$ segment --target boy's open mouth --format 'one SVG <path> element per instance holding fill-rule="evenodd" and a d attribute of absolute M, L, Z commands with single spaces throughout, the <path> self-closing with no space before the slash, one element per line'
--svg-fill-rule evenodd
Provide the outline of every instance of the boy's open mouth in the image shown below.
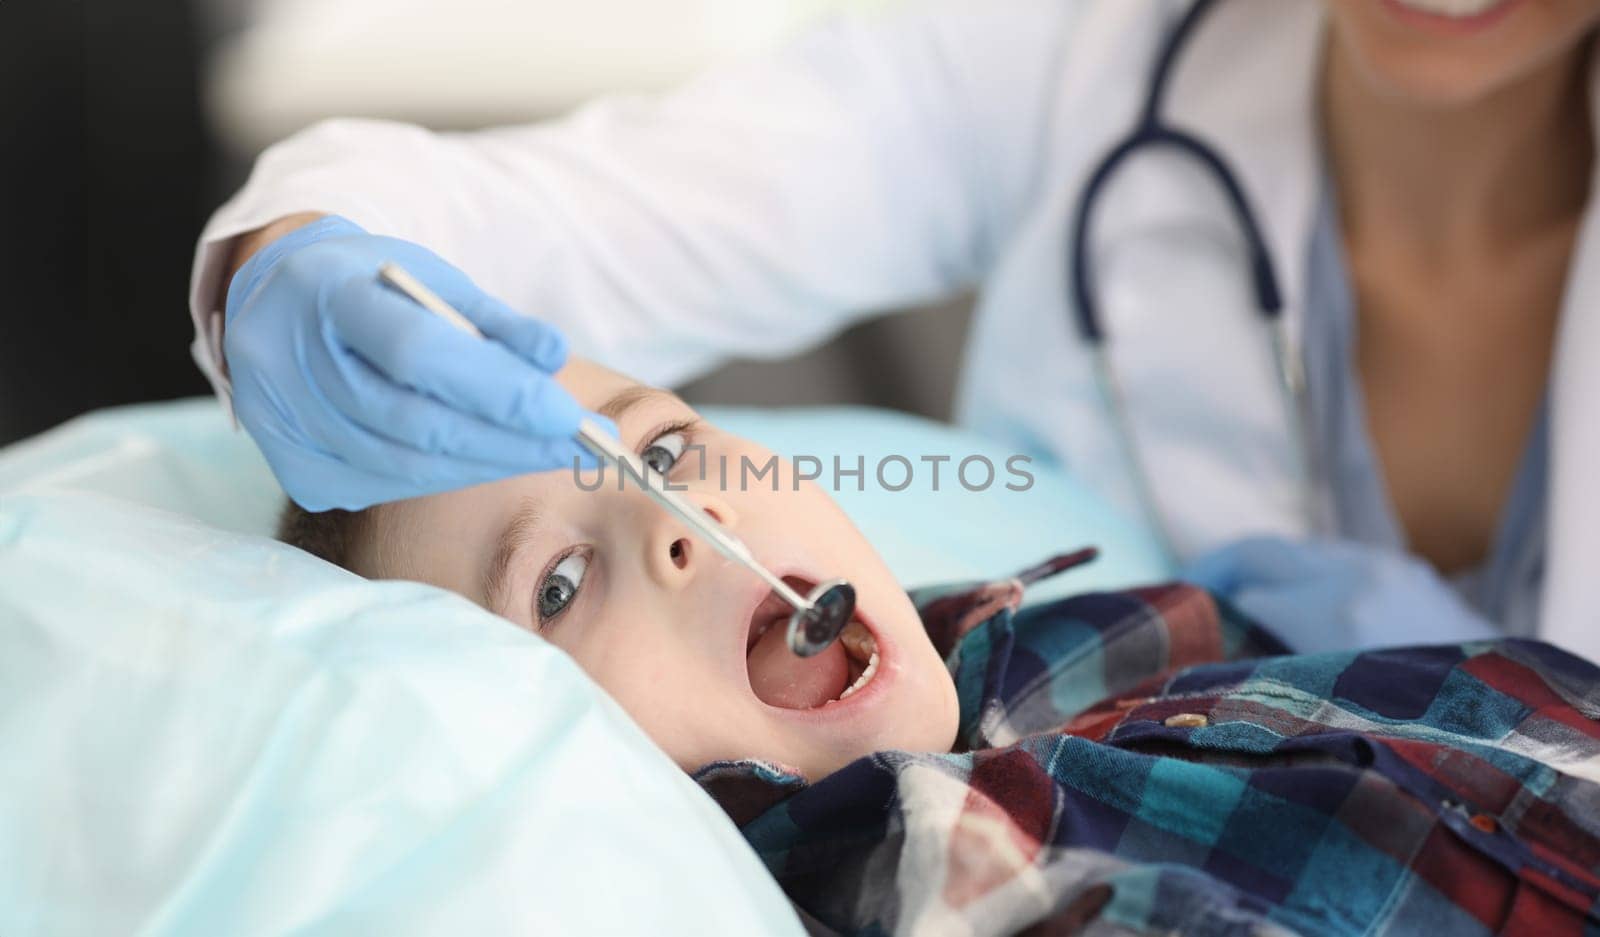
<path fill-rule="evenodd" d="M 787 646 L 787 624 L 793 608 L 773 591 L 756 607 L 751 617 L 746 646 L 748 675 L 752 689 L 762 702 L 775 707 L 800 710 L 816 708 L 846 699 L 867 686 L 877 673 L 879 657 L 875 638 L 859 619 L 852 619 L 836 643 L 812 658 L 799 658 Z M 817 584 L 798 576 L 783 576 L 783 581 L 804 596 Z"/>

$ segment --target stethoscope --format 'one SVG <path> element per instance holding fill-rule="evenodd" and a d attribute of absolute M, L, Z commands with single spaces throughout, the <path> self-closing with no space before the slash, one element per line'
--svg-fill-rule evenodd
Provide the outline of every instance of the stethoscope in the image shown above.
<path fill-rule="evenodd" d="M 1070 277 L 1076 324 L 1081 340 L 1090 348 L 1098 387 L 1146 515 L 1173 555 L 1175 541 L 1157 506 L 1150 475 L 1134 439 L 1126 399 L 1107 350 L 1107 337 L 1096 301 L 1093 276 L 1088 257 L 1088 233 L 1095 201 L 1117 169 L 1144 147 L 1169 147 L 1190 155 L 1208 170 L 1223 192 L 1246 239 L 1256 304 L 1276 367 L 1276 373 L 1299 460 L 1300 493 L 1305 515 L 1315 524 L 1319 516 L 1313 473 L 1315 465 L 1302 357 L 1284 322 L 1278 276 L 1260 227 L 1236 176 L 1219 152 L 1195 137 L 1164 122 L 1161 109 L 1178 54 L 1216 0 L 1196 0 L 1167 37 L 1160 51 L 1136 127 L 1095 166 L 1077 204 L 1071 240 Z"/>

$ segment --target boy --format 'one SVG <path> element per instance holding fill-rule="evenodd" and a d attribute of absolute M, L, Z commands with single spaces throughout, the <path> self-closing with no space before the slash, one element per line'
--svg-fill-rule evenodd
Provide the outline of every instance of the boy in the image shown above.
<path fill-rule="evenodd" d="M 636 490 L 556 471 L 381 506 L 356 514 L 287 512 L 284 538 L 367 577 L 417 579 L 459 592 L 563 648 L 729 811 L 815 932 L 988 933 L 1579 933 L 1600 926 L 1600 670 L 1551 647 L 1524 642 L 1284 658 L 1282 644 L 1200 590 L 1179 585 L 1073 598 L 1019 612 L 1024 585 L 1086 558 L 1065 556 L 1005 581 L 905 594 L 858 531 L 817 487 L 789 479 L 723 491 L 698 459 L 765 462 L 767 452 L 705 423 L 678 398 L 577 360 L 558 376 L 580 404 L 616 421 L 622 440 L 747 542 L 761 561 L 800 588 L 840 575 L 858 588 L 858 618 L 825 655 L 801 661 L 782 648 L 784 608 L 756 579 L 700 544 Z"/>

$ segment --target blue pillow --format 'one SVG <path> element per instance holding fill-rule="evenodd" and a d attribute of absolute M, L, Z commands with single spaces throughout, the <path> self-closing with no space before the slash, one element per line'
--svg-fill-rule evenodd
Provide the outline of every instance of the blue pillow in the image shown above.
<path fill-rule="evenodd" d="M 0 934 L 220 934 L 802 933 L 785 898 L 729 820 L 565 654 L 454 594 L 412 583 L 367 581 L 265 537 L 282 498 L 246 437 L 231 432 L 212 401 L 101 413 L 0 453 L 0 870 Z"/>

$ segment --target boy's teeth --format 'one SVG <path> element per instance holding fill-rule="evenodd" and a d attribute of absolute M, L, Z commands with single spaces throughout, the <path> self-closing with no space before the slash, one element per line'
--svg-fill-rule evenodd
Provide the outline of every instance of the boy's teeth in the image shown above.
<path fill-rule="evenodd" d="M 878 653 L 874 649 L 871 653 L 866 667 L 859 677 L 839 696 L 841 701 L 867 685 L 876 674 L 879 661 Z"/>
<path fill-rule="evenodd" d="M 879 662 L 879 656 L 875 639 L 870 631 L 858 620 L 852 619 L 842 631 L 839 638 L 847 653 L 854 660 L 866 665 L 857 678 L 839 695 L 838 700 L 842 701 L 866 686 L 876 674 Z"/>
<path fill-rule="evenodd" d="M 867 661 L 876 651 L 876 643 L 870 631 L 857 620 L 852 619 L 841 632 L 839 639 L 846 649 L 850 656 L 859 661 Z"/>

